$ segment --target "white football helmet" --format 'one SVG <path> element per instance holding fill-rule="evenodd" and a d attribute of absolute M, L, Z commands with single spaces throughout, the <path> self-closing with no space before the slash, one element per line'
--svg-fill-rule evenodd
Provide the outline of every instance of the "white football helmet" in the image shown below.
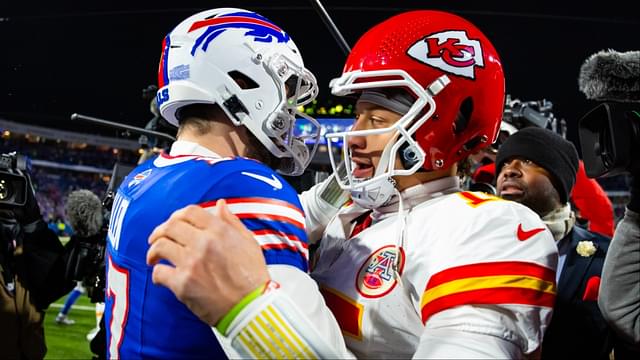
<path fill-rule="evenodd" d="M 170 123 L 178 127 L 176 115 L 180 108 L 190 104 L 218 104 L 236 126 L 244 126 L 276 157 L 289 160 L 282 161 L 278 171 L 287 175 L 300 175 L 310 162 L 317 145 L 310 152 L 304 142 L 305 138 L 313 138 L 315 145 L 320 135 L 320 126 L 316 120 L 296 110 L 299 106 L 307 104 L 316 97 L 318 89 L 314 75 L 305 68 L 298 49 L 287 33 L 267 19 L 260 15 L 247 10 L 231 8 L 221 8 L 200 12 L 183 21 L 165 37 L 158 75 L 159 89 L 157 95 L 157 100 L 161 114 Z M 296 116 L 305 118 L 311 125 L 306 125 L 305 133 L 312 134 L 305 137 L 295 135 Z M 237 79 L 241 79 L 245 86 L 239 86 Z"/>

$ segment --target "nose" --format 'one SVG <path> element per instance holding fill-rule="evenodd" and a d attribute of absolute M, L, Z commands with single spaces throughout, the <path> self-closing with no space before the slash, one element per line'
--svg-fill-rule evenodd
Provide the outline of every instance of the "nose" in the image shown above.
<path fill-rule="evenodd" d="M 518 177 L 522 176 L 521 167 L 522 163 L 521 161 L 517 159 L 513 159 L 504 163 L 504 164 L 501 171 L 502 175 L 503 176 L 507 178 Z"/>
<path fill-rule="evenodd" d="M 366 137 L 364 136 L 349 136 L 347 139 L 347 143 L 349 147 L 349 148 L 354 149 L 352 148 L 362 149 L 366 147 Z M 357 119 L 354 123 L 350 131 L 364 130 L 364 128 L 363 124 L 366 123 L 361 119 Z"/>

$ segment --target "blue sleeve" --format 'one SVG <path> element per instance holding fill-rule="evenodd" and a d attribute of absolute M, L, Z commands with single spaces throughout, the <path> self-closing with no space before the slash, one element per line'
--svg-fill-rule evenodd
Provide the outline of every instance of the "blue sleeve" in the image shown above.
<path fill-rule="evenodd" d="M 308 242 L 306 236 L 304 214 L 296 192 L 287 182 L 270 169 L 253 161 L 247 160 L 235 160 L 217 168 L 224 174 L 210 190 L 206 197 L 209 201 L 199 204 L 206 208 L 214 207 L 217 199 L 225 199 L 231 212 L 235 214 L 254 235 L 261 247 L 267 264 L 285 264 L 297 267 L 303 271 L 308 272 Z M 240 162 L 240 166 L 235 162 Z"/>

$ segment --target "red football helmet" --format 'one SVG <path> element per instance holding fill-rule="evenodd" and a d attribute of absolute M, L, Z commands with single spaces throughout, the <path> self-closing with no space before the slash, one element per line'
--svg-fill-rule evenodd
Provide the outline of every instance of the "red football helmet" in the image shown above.
<path fill-rule="evenodd" d="M 392 127 L 386 131 L 397 131 L 396 141 L 387 145 L 374 177 L 412 174 L 421 167 L 427 170 L 446 169 L 473 152 L 492 143 L 497 135 L 503 112 L 505 89 L 502 65 L 495 49 L 486 36 L 471 23 L 455 15 L 438 11 L 412 11 L 397 15 L 377 25 L 365 33 L 357 42 L 347 60 L 341 77 L 331 81 L 332 94 L 341 96 L 375 88 L 400 87 L 410 92 L 417 99 L 410 110 Z M 393 169 L 395 156 L 400 152 L 415 157 L 405 169 Z M 362 136 L 381 132 L 381 129 L 328 134 L 328 137 L 342 137 L 345 145 L 348 136 Z M 345 146 L 344 154 L 349 175 L 349 149 Z M 350 184 L 342 184 L 344 188 L 352 188 L 354 179 L 346 179 Z M 355 180 L 361 186 L 364 182 Z"/>

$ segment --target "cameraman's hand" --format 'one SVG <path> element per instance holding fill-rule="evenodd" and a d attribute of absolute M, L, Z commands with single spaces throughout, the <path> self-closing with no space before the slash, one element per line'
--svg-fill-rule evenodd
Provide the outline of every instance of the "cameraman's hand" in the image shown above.
<path fill-rule="evenodd" d="M 13 211 L 15 218 L 21 225 L 25 226 L 33 224 L 42 219 L 41 211 L 36 199 L 34 190 L 30 176 L 25 173 L 27 181 L 27 188 L 26 201 L 24 206 L 14 209 Z"/>

